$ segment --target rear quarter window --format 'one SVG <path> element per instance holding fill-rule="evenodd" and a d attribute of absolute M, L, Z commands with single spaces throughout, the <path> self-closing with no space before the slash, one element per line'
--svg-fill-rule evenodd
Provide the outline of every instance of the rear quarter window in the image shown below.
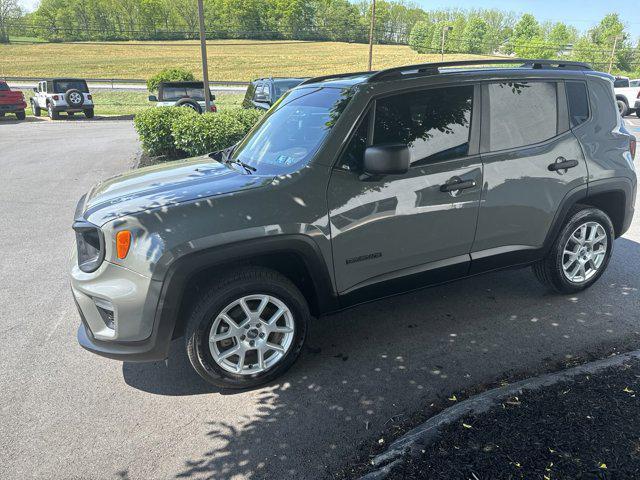
<path fill-rule="evenodd" d="M 585 82 L 567 81 L 565 85 L 568 104 L 571 128 L 573 128 L 587 121 L 589 117 L 589 105 L 587 88 Z"/>

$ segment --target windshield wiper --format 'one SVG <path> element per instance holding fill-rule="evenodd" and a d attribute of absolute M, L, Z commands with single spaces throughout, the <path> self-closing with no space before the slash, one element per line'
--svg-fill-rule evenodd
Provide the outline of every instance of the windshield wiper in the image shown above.
<path fill-rule="evenodd" d="M 220 151 L 209 154 L 209 157 L 219 162 L 227 164 L 236 164 L 242 167 L 245 171 L 245 172 L 250 174 L 258 170 L 256 168 L 238 159 L 231 159 L 231 156 L 235 150 L 238 144 L 232 146 Z"/>
<path fill-rule="evenodd" d="M 254 167 L 238 159 L 233 160 L 229 158 L 225 160 L 225 163 L 231 163 L 239 165 L 245 170 L 245 172 L 250 174 L 258 170 Z"/>

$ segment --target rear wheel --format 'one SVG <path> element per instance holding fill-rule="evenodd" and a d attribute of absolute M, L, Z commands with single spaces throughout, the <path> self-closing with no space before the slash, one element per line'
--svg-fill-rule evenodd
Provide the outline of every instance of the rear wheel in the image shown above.
<path fill-rule="evenodd" d="M 608 265 L 612 253 L 614 237 L 614 230 L 610 218 L 601 210 L 594 208 L 585 208 L 573 214 L 563 228 L 546 257 L 533 266 L 534 273 L 541 283 L 560 293 L 573 293 L 586 289 L 598 280 Z"/>
<path fill-rule="evenodd" d="M 26 114 L 24 110 L 23 110 L 15 113 L 17 119 L 20 120 L 25 120 L 26 118 Z"/>
<path fill-rule="evenodd" d="M 624 100 L 620 99 L 617 99 L 616 101 L 619 112 L 622 117 L 626 116 L 628 113 L 628 108 L 627 104 Z"/>
<path fill-rule="evenodd" d="M 310 315 L 306 301 L 295 285 L 285 277 L 275 271 L 258 267 L 248 267 L 224 275 L 209 287 L 194 309 L 189 319 L 186 334 L 186 348 L 192 366 L 203 379 L 219 387 L 240 389 L 253 387 L 271 381 L 286 371 L 296 360 L 305 341 Z"/>
<path fill-rule="evenodd" d="M 47 111 L 48 109 L 48 117 L 49 115 L 50 119 L 55 120 L 59 119 L 59 113 L 57 112 L 53 109 L 53 106 L 50 102 L 48 105 Z"/>

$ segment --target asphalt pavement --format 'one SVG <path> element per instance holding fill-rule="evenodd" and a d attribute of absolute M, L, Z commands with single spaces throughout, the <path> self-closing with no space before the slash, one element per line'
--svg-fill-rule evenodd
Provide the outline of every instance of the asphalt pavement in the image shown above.
<path fill-rule="evenodd" d="M 360 443 L 373 439 L 393 420 L 408 414 L 442 395 L 507 376 L 512 372 L 538 372 L 555 363 L 616 348 L 640 349 L 640 214 L 625 237 L 617 240 L 610 266 L 599 282 L 586 292 L 571 296 L 551 295 L 541 287 L 528 269 L 503 271 L 365 305 L 314 322 L 308 348 L 293 368 L 276 383 L 248 392 L 222 392 L 202 382 L 188 366 L 180 344 L 176 342 L 168 363 L 140 364 L 122 363 L 94 356 L 78 347 L 75 337 L 79 319 L 69 291 L 66 268 L 74 237 L 70 228 L 76 201 L 93 183 L 128 168 L 139 147 L 130 121 L 15 122 L 0 118 L 0 339 L 0 453 L 0 479 L 57 479 L 281 478 L 322 479 L 356 454 Z M 630 119 L 630 127 L 640 136 L 640 120 Z"/>

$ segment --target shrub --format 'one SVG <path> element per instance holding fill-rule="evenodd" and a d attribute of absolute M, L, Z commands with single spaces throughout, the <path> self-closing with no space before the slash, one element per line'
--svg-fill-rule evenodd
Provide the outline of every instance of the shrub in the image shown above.
<path fill-rule="evenodd" d="M 241 140 L 258 120 L 262 116 L 263 112 L 255 110 L 230 109 L 215 113 L 207 113 L 194 117 L 182 117 L 175 120 L 172 125 L 172 133 L 176 148 L 185 152 L 191 156 L 202 155 L 229 147 Z"/>
<path fill-rule="evenodd" d="M 174 139 L 172 135 L 172 124 L 179 119 L 188 119 L 188 122 L 192 122 L 194 118 L 199 116 L 195 111 L 189 108 L 179 107 L 153 107 L 135 115 L 134 121 L 134 125 L 142 143 L 143 149 L 151 155 L 164 155 L 173 158 L 182 157 L 182 153 L 176 147 Z"/>
<path fill-rule="evenodd" d="M 185 69 L 179 68 L 165 68 L 147 80 L 147 87 L 149 91 L 154 92 L 158 90 L 158 86 L 161 82 L 172 81 L 194 81 L 195 79 L 193 73 Z"/>

